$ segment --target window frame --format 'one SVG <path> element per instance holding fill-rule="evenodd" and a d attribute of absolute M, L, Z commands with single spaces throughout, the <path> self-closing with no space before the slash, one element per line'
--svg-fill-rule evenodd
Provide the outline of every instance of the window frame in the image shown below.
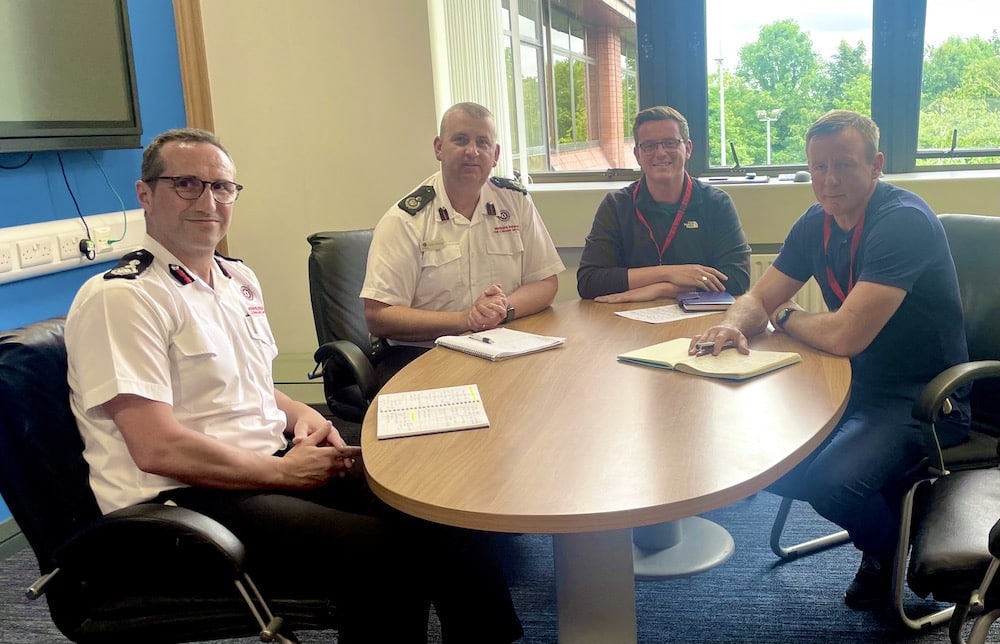
<path fill-rule="evenodd" d="M 753 171 L 773 174 L 804 169 L 806 165 L 753 165 L 722 168 L 709 166 L 707 19 L 706 0 L 635 0 L 639 109 L 664 104 L 677 108 L 687 117 L 694 146 L 688 169 L 694 176 L 719 176 L 727 173 Z M 888 174 L 998 169 L 1000 164 L 963 164 L 917 165 L 917 159 L 947 159 L 951 157 L 1000 157 L 1000 148 L 984 148 L 947 150 L 918 148 L 926 0 L 873 0 L 871 116 L 880 127 L 880 147 L 886 158 L 884 171 Z M 538 182 L 633 180 L 639 176 L 639 171 L 627 168 L 610 168 L 604 171 L 534 173 L 532 179 Z M 669 30 L 661 25 L 673 25 Z"/>

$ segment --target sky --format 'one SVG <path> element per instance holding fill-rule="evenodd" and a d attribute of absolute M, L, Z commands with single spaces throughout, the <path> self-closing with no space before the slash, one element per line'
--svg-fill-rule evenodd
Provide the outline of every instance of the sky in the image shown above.
<path fill-rule="evenodd" d="M 835 3 L 797 3 L 775 0 L 762 0 L 750 3 L 738 0 L 707 0 L 708 35 L 707 42 L 710 70 L 715 70 L 720 54 L 727 69 L 732 70 L 736 64 L 738 50 L 744 45 L 757 39 L 762 25 L 788 18 L 795 19 L 803 30 L 810 34 L 814 47 L 827 61 L 843 39 L 853 46 L 863 41 L 871 53 L 872 0 L 839 0 Z M 995 0 L 928 0 L 925 44 L 937 45 L 952 35 L 989 37 L 994 29 L 1000 32 L 1000 3 Z"/>

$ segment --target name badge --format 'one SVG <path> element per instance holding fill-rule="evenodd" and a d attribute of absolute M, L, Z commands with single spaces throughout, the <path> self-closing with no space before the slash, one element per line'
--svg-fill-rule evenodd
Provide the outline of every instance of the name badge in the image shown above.
<path fill-rule="evenodd" d="M 421 242 L 421 247 L 422 251 L 435 251 L 442 250 L 446 245 L 444 239 L 434 239 L 432 240 L 425 240 Z"/>
<path fill-rule="evenodd" d="M 688 220 L 690 221 L 686 221 L 682 224 L 688 229 L 698 229 L 699 225 L 698 221 L 692 220 Z"/>

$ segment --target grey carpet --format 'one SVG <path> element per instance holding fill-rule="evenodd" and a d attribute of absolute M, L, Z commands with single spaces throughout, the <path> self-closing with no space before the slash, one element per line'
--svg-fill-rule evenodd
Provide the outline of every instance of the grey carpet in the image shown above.
<path fill-rule="evenodd" d="M 842 593 L 857 568 L 858 554 L 851 546 L 843 546 L 790 563 L 778 564 L 768 545 L 770 525 L 779 500 L 766 492 L 705 515 L 729 529 L 736 543 L 736 553 L 726 564 L 702 574 L 685 578 L 636 582 L 639 641 L 643 643 L 682 642 L 775 644 L 781 642 L 830 643 L 891 643 L 946 644 L 949 636 L 942 626 L 924 634 L 907 631 L 888 615 L 854 612 L 843 606 Z M 541 534 L 502 538 L 501 543 L 510 574 L 512 592 L 526 631 L 525 643 L 556 642 L 555 594 L 552 569 L 551 539 Z M 50 623 L 44 601 L 30 602 L 23 597 L 23 590 L 38 574 L 31 551 L 23 551 L 0 563 L 0 644 L 53 644 L 66 641 Z M 790 538 L 817 536 L 832 527 L 797 505 L 792 514 Z M 337 642 L 333 632 L 302 632 L 298 635 L 304 644 Z M 1000 644 L 1000 624 L 996 625 L 989 641 Z M 249 644 L 254 638 L 226 640 L 224 644 Z M 931 607 L 936 605 L 911 597 L 914 606 Z M 439 641 L 433 624 L 431 642 Z"/>

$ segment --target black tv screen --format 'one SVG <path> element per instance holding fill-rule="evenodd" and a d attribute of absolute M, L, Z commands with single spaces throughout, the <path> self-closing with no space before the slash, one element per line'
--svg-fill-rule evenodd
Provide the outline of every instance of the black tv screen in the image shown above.
<path fill-rule="evenodd" d="M 0 153 L 46 150 L 140 148 L 141 127 L 126 0 L 0 0 Z"/>

